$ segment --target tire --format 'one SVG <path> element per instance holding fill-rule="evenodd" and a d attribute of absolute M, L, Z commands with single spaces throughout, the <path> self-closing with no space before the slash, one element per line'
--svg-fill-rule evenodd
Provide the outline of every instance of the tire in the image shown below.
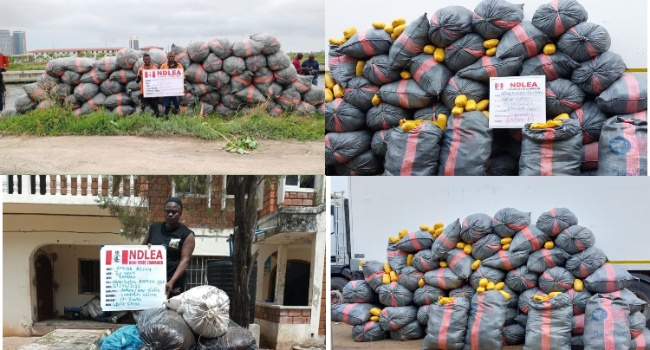
<path fill-rule="evenodd" d="M 650 328 L 650 277 L 646 275 L 637 273 L 632 273 L 633 276 L 639 279 L 627 288 L 634 293 L 637 297 L 647 302 L 643 309 L 643 313 L 647 320 L 646 325 L 647 328 Z"/>
<path fill-rule="evenodd" d="M 345 303 L 343 296 L 342 291 L 345 286 L 348 282 L 348 280 L 342 277 L 331 277 L 331 292 L 330 290 L 331 297 L 331 301 L 332 305 L 336 304 Z"/>

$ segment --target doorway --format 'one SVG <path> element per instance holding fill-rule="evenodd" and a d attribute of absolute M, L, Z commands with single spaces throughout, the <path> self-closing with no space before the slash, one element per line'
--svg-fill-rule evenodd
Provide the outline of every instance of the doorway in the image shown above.
<path fill-rule="evenodd" d="M 53 270 L 52 263 L 48 255 L 44 252 L 39 250 L 36 254 L 34 260 L 36 277 L 37 311 L 37 321 L 41 321 L 53 318 L 54 310 L 53 279 Z"/>

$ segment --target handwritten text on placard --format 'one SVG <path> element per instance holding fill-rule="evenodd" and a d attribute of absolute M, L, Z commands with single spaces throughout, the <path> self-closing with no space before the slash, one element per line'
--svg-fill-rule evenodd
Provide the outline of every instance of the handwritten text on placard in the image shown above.
<path fill-rule="evenodd" d="M 522 128 L 526 123 L 542 122 L 546 122 L 546 106 L 545 83 L 545 76 L 523 76 L 521 77 L 512 77 L 490 78 L 490 122 L 489 126 L 492 128 Z"/>

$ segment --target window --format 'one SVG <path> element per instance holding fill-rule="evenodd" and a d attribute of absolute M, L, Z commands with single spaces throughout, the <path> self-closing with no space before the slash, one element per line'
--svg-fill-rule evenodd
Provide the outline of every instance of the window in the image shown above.
<path fill-rule="evenodd" d="M 79 294 L 98 294 L 100 291 L 100 267 L 99 260 L 87 259 L 79 259 L 79 281 L 78 286 Z"/>
<path fill-rule="evenodd" d="M 172 196 L 177 196 L 203 198 L 209 198 L 211 191 L 211 176 L 207 175 L 202 175 L 198 176 L 177 177 L 173 182 L 172 189 Z"/>
<path fill-rule="evenodd" d="M 207 274 L 207 270 L 208 260 L 212 260 L 218 257 L 192 257 L 189 264 L 186 269 L 187 277 L 187 284 L 186 289 L 188 290 L 194 287 L 208 284 Z"/>
<path fill-rule="evenodd" d="M 313 190 L 315 187 L 315 175 L 287 175 L 285 178 L 285 185 L 287 190 L 304 189 L 309 189 Z"/>

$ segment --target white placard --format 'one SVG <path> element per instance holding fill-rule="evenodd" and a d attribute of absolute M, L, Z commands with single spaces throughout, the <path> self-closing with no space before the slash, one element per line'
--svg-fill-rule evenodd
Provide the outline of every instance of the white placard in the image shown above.
<path fill-rule="evenodd" d="M 520 77 L 491 77 L 489 85 L 490 89 L 490 94 L 489 113 L 490 115 L 489 128 L 522 128 L 526 123 L 546 122 L 546 111 L 545 76 L 522 76 Z"/>
<path fill-rule="evenodd" d="M 184 92 L 184 74 L 183 69 L 157 69 L 153 70 L 142 70 L 144 98 L 152 97 L 177 96 L 183 96 Z"/>
<path fill-rule="evenodd" d="M 166 281 L 166 250 L 161 246 L 120 245 L 105 245 L 100 250 L 100 294 L 101 307 L 103 311 L 133 310 L 141 310 L 151 308 L 161 307 L 166 299 L 165 289 Z"/>

